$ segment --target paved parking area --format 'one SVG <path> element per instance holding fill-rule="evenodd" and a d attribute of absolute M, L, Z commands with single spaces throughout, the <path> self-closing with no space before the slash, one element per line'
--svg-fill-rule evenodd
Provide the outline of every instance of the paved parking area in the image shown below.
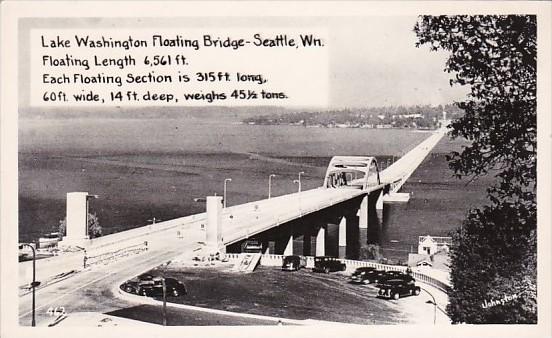
<path fill-rule="evenodd" d="M 223 269 L 200 267 L 161 270 L 156 268 L 151 273 L 176 278 L 184 282 L 188 290 L 188 296 L 168 299 L 169 301 L 194 306 L 244 313 L 302 320 L 310 319 L 355 324 L 405 324 L 410 323 L 433 324 L 434 306 L 425 302 L 431 297 L 424 291 L 420 296 L 405 297 L 396 301 L 377 298 L 377 288 L 372 285 L 359 285 L 349 283 L 349 276 L 341 273 L 324 274 L 314 273 L 306 269 L 296 272 L 285 272 L 276 267 L 261 267 L 251 273 L 238 273 Z M 172 316 L 170 325 L 230 325 L 223 319 L 205 314 L 197 314 L 190 323 L 190 318 L 179 318 L 176 311 Z M 137 314 L 155 310 L 155 306 L 143 306 L 125 309 L 111 314 L 137 319 Z M 438 324 L 447 323 L 446 317 L 437 309 Z M 435 295 L 441 292 L 421 283 L 423 288 Z M 444 309 L 443 298 L 438 296 L 437 304 Z M 248 325 L 247 320 L 241 325 Z"/>

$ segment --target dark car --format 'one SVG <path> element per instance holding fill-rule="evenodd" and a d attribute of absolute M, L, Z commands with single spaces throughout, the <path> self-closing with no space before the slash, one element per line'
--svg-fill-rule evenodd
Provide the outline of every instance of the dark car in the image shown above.
<path fill-rule="evenodd" d="M 379 291 L 378 292 L 378 297 L 382 297 L 396 300 L 403 296 L 415 295 L 419 295 L 421 290 L 419 286 L 416 286 L 414 278 L 408 280 L 402 279 L 390 279 L 378 284 Z"/>
<path fill-rule="evenodd" d="M 163 296 L 162 285 L 162 277 L 156 277 L 148 274 L 144 274 L 130 280 L 122 284 L 121 287 L 125 292 L 146 296 Z M 165 278 L 166 288 L 167 295 L 176 297 L 187 294 L 185 287 L 181 282 L 173 278 Z"/>
<path fill-rule="evenodd" d="M 322 272 L 327 273 L 335 271 L 344 271 L 347 266 L 338 259 L 333 257 L 321 256 L 316 256 L 315 259 L 313 271 L 316 272 Z"/>
<path fill-rule="evenodd" d="M 306 268 L 306 261 L 305 257 L 301 256 L 291 255 L 293 256 L 287 256 L 283 257 L 282 270 L 291 271 L 297 271 L 302 268 Z"/>
<path fill-rule="evenodd" d="M 372 267 L 360 267 L 355 270 L 351 277 L 351 282 L 356 283 L 360 283 L 367 284 L 371 283 L 369 276 L 374 274 L 374 271 L 376 271 L 376 268 Z"/>
<path fill-rule="evenodd" d="M 378 279 L 381 280 L 379 281 L 394 279 L 403 279 L 408 280 L 412 278 L 411 276 L 401 271 L 385 271 L 383 278 Z"/>
<path fill-rule="evenodd" d="M 378 283 L 378 282 L 386 279 L 386 272 L 382 270 L 373 269 L 373 270 L 362 271 L 362 273 L 358 275 L 353 275 L 351 278 L 351 282 L 356 283 L 361 283 L 365 284 Z"/>
<path fill-rule="evenodd" d="M 154 283 L 154 276 L 148 274 L 144 274 L 137 277 L 131 279 L 127 281 L 121 285 L 121 289 L 129 293 L 140 294 L 144 294 L 144 289 L 153 287 Z"/>
<path fill-rule="evenodd" d="M 166 295 L 171 296 L 178 297 L 182 295 L 186 295 L 187 291 L 183 283 L 173 278 L 167 277 L 166 279 L 165 277 Z M 143 295 L 157 297 L 163 297 L 163 283 L 161 278 L 158 279 L 156 278 L 153 286 L 148 288 L 143 289 Z"/>

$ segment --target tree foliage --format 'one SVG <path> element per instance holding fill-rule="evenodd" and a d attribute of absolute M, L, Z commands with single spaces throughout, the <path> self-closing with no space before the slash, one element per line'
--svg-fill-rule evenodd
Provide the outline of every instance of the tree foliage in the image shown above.
<path fill-rule="evenodd" d="M 428 45 L 435 51 L 440 49 L 451 52 L 444 71 L 455 74 L 450 83 L 470 86 L 471 90 L 466 100 L 457 104 L 466 114 L 452 122 L 450 136 L 466 138 L 471 143 L 459 152 L 453 152 L 448 158 L 450 167 L 458 178 L 468 177 L 472 180 L 482 175 L 494 174 L 497 182 L 486 190 L 490 204 L 480 209 L 471 210 L 461 229 L 454 236 L 455 247 L 451 254 L 451 280 L 454 288 L 449 297 L 448 312 L 454 322 L 481 323 L 533 323 L 537 321 L 536 300 L 536 77 L 537 72 L 536 17 L 531 15 L 509 15 L 503 16 L 421 16 L 414 29 L 418 37 L 417 46 Z M 484 307 L 492 300 L 507 298 L 515 294 L 516 298 L 500 305 Z"/>
<path fill-rule="evenodd" d="M 102 236 L 102 228 L 99 222 L 98 218 L 95 213 L 88 213 L 88 235 L 90 238 L 94 238 Z M 67 224 L 66 217 L 62 220 L 60 220 L 59 225 L 59 231 L 62 236 L 66 236 L 66 222 Z"/>

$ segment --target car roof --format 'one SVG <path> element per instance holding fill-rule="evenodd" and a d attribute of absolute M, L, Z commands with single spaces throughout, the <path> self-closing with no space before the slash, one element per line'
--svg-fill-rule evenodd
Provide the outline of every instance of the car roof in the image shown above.
<path fill-rule="evenodd" d="M 153 279 L 154 277 L 153 275 L 146 273 L 144 274 L 142 274 L 137 277 L 138 279 L 143 280 L 147 279 L 148 280 Z"/>
<path fill-rule="evenodd" d="M 397 284 L 406 282 L 402 279 L 390 279 L 386 281 L 386 283 L 390 283 L 395 284 L 395 283 Z"/>

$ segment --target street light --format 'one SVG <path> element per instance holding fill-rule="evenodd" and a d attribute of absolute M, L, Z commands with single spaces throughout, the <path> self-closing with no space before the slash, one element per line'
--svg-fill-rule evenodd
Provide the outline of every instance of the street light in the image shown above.
<path fill-rule="evenodd" d="M 226 208 L 226 201 L 227 187 L 227 183 L 232 181 L 232 179 L 231 178 L 227 178 L 224 180 L 224 184 L 223 199 L 223 208 Z"/>
<path fill-rule="evenodd" d="M 164 275 L 162 278 L 162 282 L 163 300 L 163 326 L 167 326 L 167 319 L 166 300 L 166 283 Z"/>
<path fill-rule="evenodd" d="M 434 306 L 434 313 L 433 320 L 434 326 L 436 323 L 436 316 L 437 304 L 434 297 L 430 292 L 425 289 L 421 287 L 419 288 L 424 291 L 428 294 L 429 294 L 432 299 L 432 301 L 429 300 L 425 302 L 428 304 L 433 304 Z"/>
<path fill-rule="evenodd" d="M 40 282 L 36 281 L 36 255 L 35 248 L 31 244 L 25 243 L 19 245 L 19 250 L 23 249 L 24 246 L 28 246 L 32 250 L 33 256 L 33 271 L 32 278 L 33 280 L 31 284 L 32 292 L 32 319 L 31 324 L 33 327 L 36 326 L 35 317 L 35 288 L 40 285 Z"/>
<path fill-rule="evenodd" d="M 298 180 L 293 180 L 295 181 L 293 182 L 298 184 L 298 192 L 301 192 L 301 175 L 306 173 L 302 171 L 298 173 Z"/>
<path fill-rule="evenodd" d="M 271 181 L 272 177 L 273 177 L 277 176 L 275 174 L 271 174 L 269 175 L 268 186 L 268 199 L 272 198 L 271 197 Z"/>
<path fill-rule="evenodd" d="M 167 326 L 167 316 L 166 297 L 167 291 L 165 274 L 166 276 L 166 268 L 170 262 L 170 261 L 163 263 L 162 266 L 162 271 L 163 275 L 161 277 L 162 287 L 163 299 L 162 316 L 163 322 L 163 326 Z"/>

